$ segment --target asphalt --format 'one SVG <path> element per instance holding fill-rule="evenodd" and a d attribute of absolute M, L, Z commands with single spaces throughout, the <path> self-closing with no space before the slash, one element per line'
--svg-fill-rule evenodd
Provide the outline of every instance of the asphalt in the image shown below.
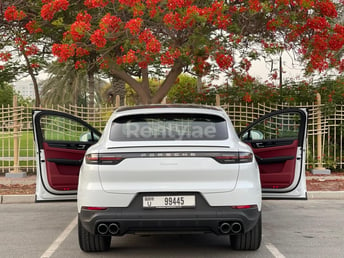
<path fill-rule="evenodd" d="M 344 191 L 308 191 L 308 199 L 317 199 L 338 200 L 344 200 Z M 0 204 L 23 203 L 35 203 L 35 194 L 30 194 L 28 195 L 0 195 Z M 36 175 L 30 175 L 25 177 L 20 178 L 0 176 L 0 185 L 28 185 L 36 183 Z M 333 180 L 343 178 L 342 176 L 324 176 L 319 175 L 315 176 L 307 176 L 307 180 L 315 178 L 321 178 L 321 180 Z"/>

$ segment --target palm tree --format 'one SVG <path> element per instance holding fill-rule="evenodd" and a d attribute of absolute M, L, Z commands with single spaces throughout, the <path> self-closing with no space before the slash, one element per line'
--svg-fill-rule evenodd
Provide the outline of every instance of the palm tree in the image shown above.
<path fill-rule="evenodd" d="M 123 106 L 124 104 L 126 92 L 125 83 L 124 81 L 115 76 L 112 76 L 111 79 L 111 84 L 110 88 L 106 91 L 106 102 L 109 104 L 115 104 L 116 96 L 118 95 L 120 98 L 120 106 Z"/>
<path fill-rule="evenodd" d="M 42 102 L 43 105 L 52 105 L 56 104 L 65 105 L 71 104 L 76 105 L 83 105 L 87 106 L 91 102 L 97 103 L 101 103 L 100 98 L 100 89 L 105 83 L 104 81 L 98 78 L 95 79 L 95 83 L 94 94 L 90 94 L 88 89 L 89 85 L 87 72 L 83 70 L 75 70 L 74 65 L 72 62 L 62 63 L 54 62 L 48 67 L 47 72 L 51 75 L 48 79 L 44 81 L 41 92 Z M 94 101 L 90 101 L 90 96 L 94 95 Z"/>

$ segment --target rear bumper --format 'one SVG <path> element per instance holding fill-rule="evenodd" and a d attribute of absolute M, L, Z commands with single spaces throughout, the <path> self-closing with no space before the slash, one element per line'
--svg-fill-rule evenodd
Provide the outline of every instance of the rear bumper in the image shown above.
<path fill-rule="evenodd" d="M 93 210 L 81 209 L 79 216 L 80 221 L 85 229 L 93 234 L 114 235 L 123 235 L 132 233 L 169 232 L 175 233 L 182 232 L 190 233 L 199 232 L 211 232 L 217 234 L 236 234 L 250 231 L 256 225 L 261 213 L 256 205 L 245 209 L 237 209 L 226 206 L 209 206 L 208 204 L 200 194 L 196 194 L 196 208 L 154 209 L 144 209 L 142 206 L 142 194 L 138 194 L 127 208 L 120 208 L 110 207 L 105 210 Z M 119 228 L 114 234 L 106 229 L 111 225 Z"/>

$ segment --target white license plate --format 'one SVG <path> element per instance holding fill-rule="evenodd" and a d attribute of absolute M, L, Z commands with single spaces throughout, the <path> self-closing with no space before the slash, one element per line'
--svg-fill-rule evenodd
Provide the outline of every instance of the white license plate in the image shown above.
<path fill-rule="evenodd" d="M 195 196 L 193 195 L 184 195 L 176 196 L 172 195 L 174 196 L 143 196 L 143 207 L 146 208 L 182 208 L 195 207 Z"/>

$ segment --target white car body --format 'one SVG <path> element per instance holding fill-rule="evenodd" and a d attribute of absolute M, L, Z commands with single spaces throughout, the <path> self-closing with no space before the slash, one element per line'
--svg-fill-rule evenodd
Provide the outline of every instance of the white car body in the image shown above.
<path fill-rule="evenodd" d="M 145 158 L 126 159 L 114 166 L 99 166 L 97 173 L 90 175 L 89 171 L 95 169 L 94 165 L 83 162 L 80 172 L 78 194 L 78 211 L 80 212 L 82 206 L 104 206 L 127 207 L 138 192 L 200 192 L 211 206 L 245 205 L 256 204 L 261 210 L 261 191 L 258 166 L 255 162 L 230 164 L 221 164 L 207 157 L 188 157 L 155 157 Z M 86 154 L 93 153 L 164 153 L 227 152 L 252 152 L 251 148 L 240 141 L 226 113 L 222 110 L 215 108 L 210 109 L 190 108 L 164 108 L 160 109 L 154 108 L 130 109 L 126 111 L 114 112 L 104 130 L 103 135 L 97 143 L 89 148 Z M 122 141 L 109 141 L 109 135 L 112 122 L 121 116 L 145 114 L 155 114 L 160 112 L 178 114 L 208 114 L 220 116 L 227 122 L 229 136 L 226 140 L 210 141 L 177 141 L 134 141 L 130 142 Z M 246 174 L 239 171 L 249 171 Z"/>
<path fill-rule="evenodd" d="M 304 110 L 296 109 L 277 111 L 260 118 L 240 134 L 241 140 L 237 135 L 229 118 L 223 109 L 217 107 L 190 105 L 148 105 L 144 106 L 119 108 L 110 117 L 101 136 L 98 131 L 79 119 L 67 114 L 49 111 L 35 111 L 33 115 L 37 154 L 37 184 L 36 201 L 74 199 L 77 192 L 77 205 L 79 216 L 79 241 L 81 249 L 85 251 L 106 251 L 110 246 L 111 236 L 119 236 L 132 233 L 167 232 L 174 233 L 181 232 L 226 234 L 230 236 L 232 248 L 240 250 L 254 250 L 260 247 L 261 235 L 261 218 L 262 196 L 272 198 L 291 198 L 306 199 L 305 166 L 307 114 Z M 74 132 L 67 134 L 74 139 L 63 140 L 50 135 L 56 135 L 50 124 L 73 123 Z M 74 137 L 82 130 L 80 137 Z"/>

